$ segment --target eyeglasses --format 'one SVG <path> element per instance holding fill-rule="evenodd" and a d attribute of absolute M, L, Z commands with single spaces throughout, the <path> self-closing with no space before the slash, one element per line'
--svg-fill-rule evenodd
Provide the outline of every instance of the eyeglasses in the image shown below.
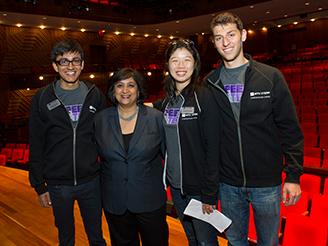
<path fill-rule="evenodd" d="M 73 66 L 81 66 L 82 64 L 82 62 L 83 60 L 79 58 L 73 58 L 73 60 L 69 60 L 65 58 L 63 58 L 54 62 L 57 63 L 55 64 L 62 66 L 69 66 L 70 62 Z"/>

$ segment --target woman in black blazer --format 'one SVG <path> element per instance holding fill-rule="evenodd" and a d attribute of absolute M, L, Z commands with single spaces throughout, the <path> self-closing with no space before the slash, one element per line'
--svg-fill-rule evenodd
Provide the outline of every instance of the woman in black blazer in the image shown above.
<path fill-rule="evenodd" d="M 139 245 L 139 235 L 143 246 L 153 246 L 168 245 L 168 229 L 166 221 L 166 194 L 163 182 L 163 170 L 162 159 L 165 147 L 164 132 L 161 111 L 142 105 L 145 95 L 143 87 L 144 78 L 138 71 L 128 68 L 124 68 L 115 73 L 111 78 L 109 83 L 108 97 L 114 105 L 102 111 L 96 115 L 95 124 L 95 135 L 97 144 L 102 161 L 102 186 L 103 206 L 110 233 L 112 246 L 130 246 Z"/>

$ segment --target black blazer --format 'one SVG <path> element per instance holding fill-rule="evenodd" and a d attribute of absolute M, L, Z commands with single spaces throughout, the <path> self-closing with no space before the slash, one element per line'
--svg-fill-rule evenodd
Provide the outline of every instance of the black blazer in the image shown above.
<path fill-rule="evenodd" d="M 155 109 L 144 106 L 139 106 L 139 112 L 134 132 L 130 142 L 128 151 L 125 150 L 119 122 L 118 112 L 116 107 L 111 107 L 102 111 L 96 115 L 95 122 L 95 133 L 96 141 L 100 156 L 103 160 L 101 167 L 103 206 L 105 211 L 119 215 L 123 214 L 127 209 L 132 212 L 136 213 L 149 212 L 158 209 L 166 203 L 166 195 L 163 180 L 163 168 L 162 161 L 165 145 L 165 139 L 161 112 Z"/>

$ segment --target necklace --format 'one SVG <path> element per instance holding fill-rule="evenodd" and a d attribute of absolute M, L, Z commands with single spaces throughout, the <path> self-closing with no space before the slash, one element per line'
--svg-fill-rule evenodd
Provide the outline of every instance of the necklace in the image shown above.
<path fill-rule="evenodd" d="M 125 117 L 121 115 L 119 109 L 118 111 L 119 117 L 120 119 L 125 121 L 129 121 L 133 120 L 136 116 L 138 112 L 139 108 L 138 105 L 134 113 L 129 116 Z"/>

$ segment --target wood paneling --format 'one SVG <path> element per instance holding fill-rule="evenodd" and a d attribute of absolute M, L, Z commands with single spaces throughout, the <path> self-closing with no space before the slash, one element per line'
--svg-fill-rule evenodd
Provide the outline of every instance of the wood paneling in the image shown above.
<path fill-rule="evenodd" d="M 0 53 L 1 57 L 0 68 L 0 73 L 9 74 L 32 74 L 36 71 L 41 72 L 44 70 L 48 72 L 53 70 L 51 68 L 50 53 L 52 48 L 55 43 L 64 39 L 71 38 L 78 40 L 81 44 L 85 52 L 86 63 L 86 67 L 91 66 L 96 54 L 92 54 L 92 46 L 102 46 L 106 47 L 104 57 L 100 60 L 107 61 L 106 66 L 107 70 L 120 68 L 127 66 L 137 67 L 141 68 L 146 67 L 150 64 L 159 64 L 163 63 L 164 52 L 166 48 L 167 44 L 170 40 L 166 38 L 149 37 L 124 35 L 106 34 L 102 37 L 93 32 L 88 32 L 84 33 L 76 31 L 66 31 L 45 29 L 17 27 L 6 26 L 0 25 L 0 33 L 2 38 L 0 42 Z"/>

